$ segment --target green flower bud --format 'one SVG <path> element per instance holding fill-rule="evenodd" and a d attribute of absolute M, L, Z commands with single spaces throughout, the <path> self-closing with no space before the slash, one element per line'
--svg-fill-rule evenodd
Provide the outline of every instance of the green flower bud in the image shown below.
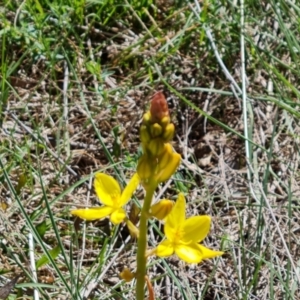
<path fill-rule="evenodd" d="M 172 147 L 170 143 L 165 143 L 164 146 L 163 152 L 159 158 L 158 159 L 158 166 L 159 170 L 161 170 L 165 168 L 168 164 L 170 159 L 173 152 Z"/>
<path fill-rule="evenodd" d="M 156 139 L 151 139 L 148 145 L 147 144 L 147 148 L 153 157 L 157 157 L 161 155 L 164 149 L 164 143 L 161 138 L 154 138 Z"/>
<path fill-rule="evenodd" d="M 141 142 L 145 144 L 149 143 L 150 139 L 151 139 L 150 135 L 148 131 L 148 129 L 146 125 L 141 125 L 140 130 L 140 138 Z"/>
<path fill-rule="evenodd" d="M 162 125 L 165 129 L 166 127 L 170 122 L 170 117 L 168 116 L 166 116 L 162 118 L 160 122 L 161 126 Z"/>
<path fill-rule="evenodd" d="M 149 111 L 147 112 L 143 115 L 143 124 L 147 125 L 148 124 L 150 123 L 151 118 L 151 114 Z"/>
<path fill-rule="evenodd" d="M 161 126 L 157 123 L 154 124 L 150 126 L 151 137 L 154 138 L 160 136 L 162 134 L 162 130 L 163 130 Z"/>
<path fill-rule="evenodd" d="M 138 161 L 137 172 L 141 180 L 142 181 L 146 181 L 152 176 L 154 172 L 153 159 L 151 160 L 148 155 L 144 154 Z"/>

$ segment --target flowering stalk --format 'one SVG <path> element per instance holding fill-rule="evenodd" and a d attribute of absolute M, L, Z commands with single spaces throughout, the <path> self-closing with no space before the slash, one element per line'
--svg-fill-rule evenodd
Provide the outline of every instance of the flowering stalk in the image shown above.
<path fill-rule="evenodd" d="M 174 132 L 174 126 L 170 121 L 168 106 L 164 96 L 160 91 L 153 96 L 150 109 L 143 117 L 143 122 L 140 129 L 140 137 L 143 150 L 143 154 L 138 163 L 137 172 L 146 191 L 146 196 L 143 205 L 140 218 L 139 235 L 137 253 L 137 271 L 136 276 L 137 280 L 136 291 L 136 300 L 144 300 L 144 292 L 147 260 L 146 255 L 147 241 L 148 219 L 151 215 L 150 209 L 153 196 L 158 184 L 170 178 L 176 170 L 180 162 L 181 156 L 174 152 L 169 142 L 173 138 Z M 158 209 L 153 209 L 154 212 Z"/>
<path fill-rule="evenodd" d="M 137 271 L 133 272 L 125 267 L 119 276 L 128 283 L 136 277 L 136 300 L 144 300 L 146 282 L 149 294 L 149 300 L 154 300 L 154 292 L 151 282 L 147 276 L 147 256 L 155 254 L 160 257 L 167 257 L 174 254 L 187 263 L 198 263 L 205 259 L 220 256 L 223 252 L 209 249 L 199 244 L 209 232 L 211 219 L 209 216 L 193 216 L 186 219 L 185 212 L 185 197 L 180 193 L 176 202 L 167 199 L 163 199 L 152 206 L 152 201 L 155 191 L 159 184 L 169 179 L 175 172 L 180 163 L 181 156 L 174 151 L 170 143 L 174 135 L 175 127 L 170 121 L 168 106 L 165 98 L 162 92 L 157 92 L 152 98 L 150 110 L 144 114 L 142 124 L 140 128 L 140 137 L 143 153 L 138 162 L 137 170 L 123 191 L 116 180 L 108 175 L 101 173 L 95 175 L 94 185 L 96 193 L 103 206 L 84 209 L 76 209 L 71 211 L 72 215 L 76 216 L 89 221 L 109 217 L 111 222 L 115 225 L 125 222 L 132 237 L 137 238 Z M 147 241 L 148 219 L 152 217 L 165 222 L 164 230 L 165 239 L 151 251 L 147 251 Z M 127 217 L 125 206 L 132 196 L 139 184 L 144 187 L 146 194 L 140 215 L 140 225 L 136 227 L 139 212 L 134 211 Z"/>
<path fill-rule="evenodd" d="M 141 212 L 140 219 L 139 232 L 139 236 L 137 248 L 137 266 L 136 277 L 137 281 L 136 286 L 136 300 L 144 300 L 144 292 L 145 282 L 146 270 L 147 260 L 146 256 L 147 242 L 147 236 L 149 211 L 151 206 L 151 203 L 157 184 L 155 181 L 150 180 L 146 194 Z"/>

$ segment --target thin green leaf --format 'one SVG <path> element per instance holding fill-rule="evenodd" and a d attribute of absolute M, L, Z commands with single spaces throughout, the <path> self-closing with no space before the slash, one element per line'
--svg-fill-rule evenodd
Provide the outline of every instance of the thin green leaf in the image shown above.
<path fill-rule="evenodd" d="M 49 263 L 49 258 L 45 255 L 43 255 L 36 263 L 36 267 L 37 269 L 46 264 Z M 49 254 L 53 260 L 60 254 L 61 250 L 59 246 L 56 246 L 56 247 L 49 251 Z"/>

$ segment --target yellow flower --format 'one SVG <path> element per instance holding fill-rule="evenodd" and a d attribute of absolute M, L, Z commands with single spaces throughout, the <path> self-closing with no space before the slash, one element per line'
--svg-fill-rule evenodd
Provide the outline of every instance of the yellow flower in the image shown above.
<path fill-rule="evenodd" d="M 199 263 L 204 259 L 222 255 L 224 252 L 211 250 L 199 244 L 207 235 L 210 229 L 211 218 L 208 216 L 194 216 L 186 219 L 185 214 L 185 199 L 183 194 L 179 194 L 178 198 L 171 212 L 167 217 L 164 229 L 166 239 L 158 245 L 155 252 L 158 257 L 166 257 L 171 255 L 175 252 L 178 256 L 181 259 L 188 263 Z"/>
<path fill-rule="evenodd" d="M 121 194 L 121 189 L 117 181 L 112 177 L 103 173 L 98 173 L 95 175 L 94 186 L 95 190 L 100 202 L 105 205 L 101 207 L 94 207 L 86 209 L 79 209 L 71 211 L 71 214 L 79 217 L 86 220 L 92 220 L 101 219 L 105 217 L 110 216 L 111 223 L 117 224 L 121 223 L 126 217 L 126 213 L 123 207 L 130 199 L 132 195 L 136 189 L 140 181 L 138 174 L 134 174 L 122 193 Z"/>

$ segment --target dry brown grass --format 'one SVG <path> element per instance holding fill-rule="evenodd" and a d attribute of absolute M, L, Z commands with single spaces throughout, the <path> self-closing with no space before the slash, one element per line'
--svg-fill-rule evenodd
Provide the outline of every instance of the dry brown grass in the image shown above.
<path fill-rule="evenodd" d="M 294 10 L 281 8 L 284 21 L 291 12 L 290 27 L 280 19 L 273 5 L 267 4 L 262 8 L 245 7 L 249 13 L 246 30 L 247 45 L 247 93 L 249 98 L 248 121 L 251 144 L 251 157 L 250 166 L 246 164 L 242 96 L 233 92 L 231 83 L 216 60 L 205 31 L 194 15 L 190 7 L 165 6 L 160 2 L 151 20 L 143 15 L 139 21 L 130 8 L 120 19 L 111 20 L 106 27 L 95 19 L 86 18 L 83 24 L 57 32 L 58 40 L 38 59 L 29 52 L 35 48 L 31 43 L 21 45 L 11 35 L 7 35 L 6 63 L 2 62 L 2 81 L 6 78 L 2 104 L 0 193 L 3 208 L 0 212 L 0 265 L 2 286 L 16 274 L 22 274 L 18 289 L 23 300 L 32 295 L 32 289 L 21 285 L 32 281 L 28 251 L 29 222 L 20 208 L 21 205 L 34 226 L 46 222 L 48 227 L 43 240 L 48 250 L 59 244 L 57 234 L 73 269 L 71 274 L 62 254 L 54 261 L 70 286 L 89 299 L 134 299 L 133 285 L 121 284 L 117 275 L 125 265 L 135 269 L 135 244 L 124 227 L 114 228 L 105 220 L 83 224 L 72 218 L 68 212 L 73 208 L 93 206 L 98 202 L 91 186 L 93 173 L 101 170 L 113 175 L 123 184 L 134 172 L 139 154 L 138 130 L 142 116 L 154 91 L 163 89 L 168 99 L 177 133 L 173 146 L 183 156 L 182 164 L 173 180 L 165 188 L 164 197 L 175 198 L 179 191 L 185 192 L 188 203 L 188 214 L 210 214 L 213 219 L 211 232 L 204 245 L 214 249 L 222 249 L 227 253 L 221 258 L 189 266 L 172 257 L 166 260 L 151 259 L 149 271 L 158 299 L 300 299 L 298 286 L 299 228 L 299 131 L 298 52 L 293 52 L 287 36 L 294 33 Z M 235 7 L 228 4 L 219 10 L 208 6 L 206 24 L 215 36 L 217 49 L 235 82 L 242 86 L 239 38 L 239 16 Z M 38 270 L 38 282 L 54 286 L 40 289 L 42 299 L 79 299 L 75 292 L 71 295 L 54 266 L 48 263 Z M 164 80 L 183 97 L 224 125 L 220 126 L 197 111 L 163 84 Z M 149 234 L 149 244 L 154 246 L 160 239 L 161 224 L 153 222 Z M 18 194 L 14 193 L 21 175 L 25 175 L 27 181 Z M 44 254 L 39 241 L 36 241 L 36 260 Z M 19 17 L 7 7 L 7 22 Z M 23 30 L 26 17 L 21 15 L 16 27 Z M 50 23 L 38 32 L 50 35 L 47 30 L 54 30 Z M 66 59 L 55 59 L 50 55 L 54 53 L 63 55 Z M 136 200 L 142 200 L 143 191 L 139 189 Z M 263 21 L 254 18 L 258 10 Z M 5 64 L 11 73 L 3 74 Z M 57 228 L 52 227 L 50 213 Z M 19 62 L 13 69 L 12 62 Z"/>

